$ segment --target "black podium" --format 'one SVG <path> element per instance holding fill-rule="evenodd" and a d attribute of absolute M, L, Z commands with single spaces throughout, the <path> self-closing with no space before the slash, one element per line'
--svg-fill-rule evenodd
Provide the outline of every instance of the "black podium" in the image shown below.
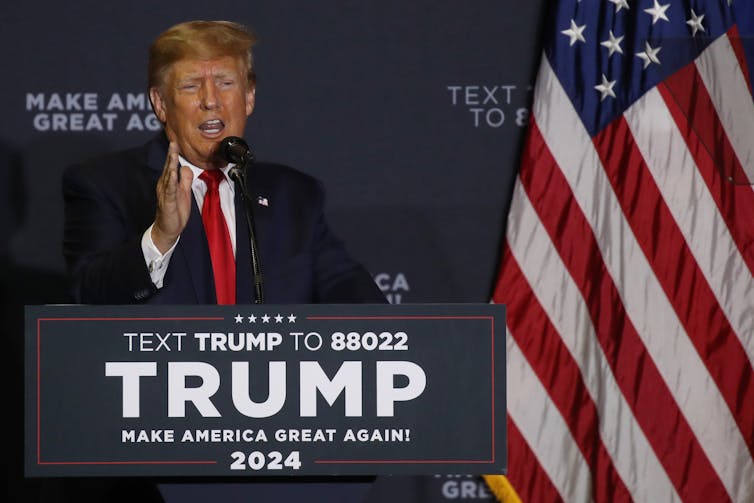
<path fill-rule="evenodd" d="M 26 306 L 26 389 L 25 476 L 35 478 L 144 478 L 163 483 L 163 494 L 202 493 L 202 483 L 232 484 L 282 480 L 353 481 L 342 490 L 363 491 L 374 475 L 488 474 L 506 472 L 505 397 L 505 306 L 491 304 L 347 305 L 185 306 Z"/>

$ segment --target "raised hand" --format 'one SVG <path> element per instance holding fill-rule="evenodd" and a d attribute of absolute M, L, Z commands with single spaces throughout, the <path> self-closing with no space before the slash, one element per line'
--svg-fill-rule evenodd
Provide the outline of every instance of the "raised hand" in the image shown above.
<path fill-rule="evenodd" d="M 175 142 L 170 142 L 168 154 L 163 171 L 156 185 L 157 207 L 154 224 L 151 233 L 152 240 L 161 253 L 168 251 L 176 241 L 187 224 L 191 209 L 191 186 L 193 178 L 193 173 L 189 167 L 179 165 L 179 156 L 178 147 Z"/>

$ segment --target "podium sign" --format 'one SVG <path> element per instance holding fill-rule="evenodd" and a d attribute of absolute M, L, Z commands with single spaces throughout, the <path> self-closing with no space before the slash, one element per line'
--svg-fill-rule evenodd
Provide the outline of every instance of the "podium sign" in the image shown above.
<path fill-rule="evenodd" d="M 484 304 L 422 305 L 346 305 L 176 306 L 26 306 L 26 475 L 31 477 L 132 476 L 374 475 L 385 474 L 502 473 L 506 472 L 505 339 L 504 306 Z"/>

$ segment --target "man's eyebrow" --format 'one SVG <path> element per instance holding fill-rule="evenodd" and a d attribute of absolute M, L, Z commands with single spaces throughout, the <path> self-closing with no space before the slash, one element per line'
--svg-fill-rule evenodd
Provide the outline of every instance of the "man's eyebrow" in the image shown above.
<path fill-rule="evenodd" d="M 186 74 L 180 78 L 176 80 L 176 84 L 180 84 L 198 81 L 202 80 L 204 77 L 204 73 L 196 73 L 192 74 Z M 231 79 L 238 78 L 234 71 L 222 69 L 212 73 L 211 78 L 215 79 L 219 78 L 222 79 L 233 78 Z"/>
<path fill-rule="evenodd" d="M 202 75 L 198 74 L 192 74 L 190 75 L 185 75 L 178 79 L 176 79 L 177 84 L 178 83 L 183 83 L 195 81 L 203 79 Z"/>
<path fill-rule="evenodd" d="M 236 77 L 235 72 L 227 70 L 222 70 L 215 72 L 212 74 L 214 78 L 232 78 Z"/>

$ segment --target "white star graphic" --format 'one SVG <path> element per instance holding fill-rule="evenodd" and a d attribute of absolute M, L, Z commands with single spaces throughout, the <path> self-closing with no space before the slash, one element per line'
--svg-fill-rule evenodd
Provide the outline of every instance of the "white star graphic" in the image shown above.
<path fill-rule="evenodd" d="M 573 18 L 570 22 L 570 28 L 565 30 L 561 31 L 562 34 L 567 35 L 570 39 L 569 45 L 572 46 L 578 41 L 585 42 L 585 39 L 582 33 L 587 25 L 577 26 Z"/>
<path fill-rule="evenodd" d="M 252 314 L 253 315 L 248 316 L 248 321 L 251 323 L 255 323 L 257 318 L 256 316 Z"/>
<path fill-rule="evenodd" d="M 657 54 L 661 49 L 661 47 L 653 48 L 650 46 L 648 42 L 645 42 L 645 51 L 637 53 L 635 54 L 644 61 L 643 69 L 646 69 L 651 63 L 660 64 Z"/>
<path fill-rule="evenodd" d="M 262 316 L 262 322 L 265 323 L 269 323 L 270 318 L 271 317 L 266 314 Z"/>
<path fill-rule="evenodd" d="M 662 19 L 669 22 L 669 18 L 665 15 L 665 11 L 669 8 L 670 4 L 660 5 L 658 0 L 654 0 L 654 4 L 652 8 L 645 9 L 644 12 L 652 15 L 653 19 L 652 23 L 653 25 L 660 19 Z"/>
<path fill-rule="evenodd" d="M 620 12 L 621 8 L 625 8 L 629 11 L 629 7 L 627 1 L 628 0 L 608 0 L 611 2 L 615 4 L 616 6 L 615 13 Z"/>
<path fill-rule="evenodd" d="M 295 323 L 296 319 L 296 316 L 292 314 L 291 314 L 287 317 L 290 324 L 291 323 Z"/>
<path fill-rule="evenodd" d="M 702 21 L 705 16 L 704 14 L 697 16 L 693 9 L 691 9 L 691 18 L 685 22 L 692 28 L 692 36 L 695 36 L 698 31 L 706 32 L 702 24 Z"/>
<path fill-rule="evenodd" d="M 624 37 L 625 36 L 621 36 L 616 38 L 611 29 L 609 32 L 609 39 L 604 41 L 599 44 L 609 49 L 609 56 L 612 56 L 614 52 L 619 52 L 617 53 L 623 54 L 622 48 L 621 48 L 620 44 Z"/>
<path fill-rule="evenodd" d="M 242 316 L 239 314 L 235 316 L 235 322 L 237 323 L 241 323 L 243 320 L 243 316 Z"/>
<path fill-rule="evenodd" d="M 279 314 L 277 314 L 274 318 L 276 323 L 282 323 L 283 318 L 284 317 Z"/>
<path fill-rule="evenodd" d="M 608 96 L 616 98 L 613 88 L 616 83 L 616 80 L 608 81 L 607 77 L 602 73 L 602 83 L 593 87 L 601 93 L 601 102 Z"/>

